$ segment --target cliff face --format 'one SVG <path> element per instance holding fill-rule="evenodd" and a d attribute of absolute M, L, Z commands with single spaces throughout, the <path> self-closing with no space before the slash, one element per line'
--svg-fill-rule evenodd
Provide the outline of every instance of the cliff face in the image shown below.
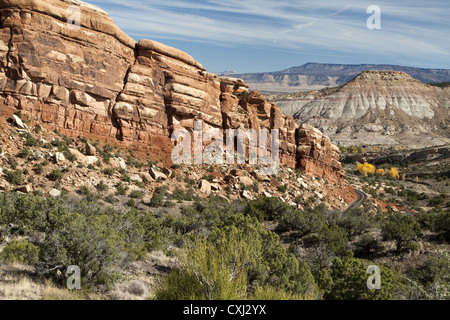
<path fill-rule="evenodd" d="M 1 103 L 20 108 L 36 119 L 47 123 L 65 133 L 73 135 L 88 134 L 100 137 L 110 137 L 135 144 L 144 143 L 168 137 L 175 128 L 193 128 L 195 120 L 203 120 L 204 126 L 223 129 L 234 128 L 253 128 L 280 129 L 280 163 L 299 168 L 337 180 L 342 179 L 343 173 L 339 160 L 339 150 L 330 143 L 329 139 L 311 127 L 298 127 L 292 117 L 285 117 L 276 104 L 266 102 L 256 91 L 248 95 L 243 94 L 248 88 L 240 79 L 220 78 L 206 72 L 202 65 L 184 52 L 150 40 L 142 40 L 137 43 L 121 31 L 101 9 L 80 1 L 66 0 L 0 0 L 0 59 L 1 63 L 0 78 Z M 81 26 L 77 27 L 67 23 L 71 16 L 71 11 L 67 9 L 74 4 L 81 10 Z"/>

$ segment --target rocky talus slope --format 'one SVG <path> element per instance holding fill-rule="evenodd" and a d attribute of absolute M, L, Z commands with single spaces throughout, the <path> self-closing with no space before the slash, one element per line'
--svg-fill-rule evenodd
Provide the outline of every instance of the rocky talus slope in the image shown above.
<path fill-rule="evenodd" d="M 389 144 L 395 143 L 412 144 L 443 144 L 448 143 L 449 130 L 448 126 L 449 118 L 450 96 L 446 89 L 427 85 L 402 72 L 386 71 L 367 71 L 358 76 L 344 86 L 297 97 L 284 97 L 273 100 L 282 107 L 290 109 L 299 123 L 307 122 L 320 128 L 335 141 L 352 143 L 354 136 L 359 143 Z M 373 136 L 373 138 L 361 139 L 365 135 Z M 431 136 L 435 142 L 430 141 Z"/>
<path fill-rule="evenodd" d="M 194 120 L 202 120 L 205 128 L 255 128 L 280 129 L 281 142 L 280 153 L 281 163 L 340 181 L 344 175 L 339 160 L 339 149 L 332 145 L 329 139 L 309 126 L 297 126 L 293 118 L 284 116 L 277 105 L 266 101 L 256 92 L 245 94 L 248 88 L 242 81 L 230 78 L 221 78 L 209 73 L 187 53 L 150 40 L 142 40 L 137 43 L 118 28 L 103 10 L 80 1 L 58 0 L 0 0 L 1 25 L 0 32 L 0 104 L 20 109 L 31 117 L 72 136 L 84 135 L 102 139 L 113 138 L 128 144 L 170 143 L 170 136 L 175 128 L 193 128 Z M 80 27 L 66 23 L 71 19 L 69 6 L 77 5 L 81 11 Z"/>

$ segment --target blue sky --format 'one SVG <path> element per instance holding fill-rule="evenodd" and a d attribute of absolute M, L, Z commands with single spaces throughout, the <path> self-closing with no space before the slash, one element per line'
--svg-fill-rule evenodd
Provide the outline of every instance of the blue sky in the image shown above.
<path fill-rule="evenodd" d="M 189 53 L 211 72 L 234 70 L 240 73 L 277 71 L 309 62 L 355 64 L 365 63 L 392 64 L 429 68 L 450 68 L 450 0 L 373 0 L 369 1 L 359 0 L 347 1 L 337 0 L 154 0 L 87 0 L 105 10 L 120 28 L 135 39 L 152 39 L 180 49 Z M 369 30 L 365 24 L 369 16 L 367 9 L 372 4 L 381 8 L 381 30 Z"/>

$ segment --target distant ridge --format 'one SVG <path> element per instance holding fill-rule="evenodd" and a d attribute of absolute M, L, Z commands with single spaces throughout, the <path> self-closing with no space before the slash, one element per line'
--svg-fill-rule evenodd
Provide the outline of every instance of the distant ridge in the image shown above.
<path fill-rule="evenodd" d="M 378 64 L 362 64 L 358 65 L 336 64 L 307 63 L 301 66 L 292 67 L 281 71 L 262 73 L 233 74 L 233 77 L 241 78 L 249 85 L 251 90 L 259 90 L 265 92 L 289 92 L 311 90 L 315 90 L 327 87 L 341 86 L 350 81 L 355 77 L 365 71 L 395 71 L 404 72 L 416 79 L 425 83 L 440 82 L 446 82 L 450 81 L 450 69 L 428 69 L 411 67 L 394 65 Z"/>
<path fill-rule="evenodd" d="M 404 72 L 392 71 L 365 71 L 342 86 L 313 92 L 278 95 L 272 95 L 271 102 L 277 103 L 285 114 L 293 115 L 298 123 L 307 123 L 320 129 L 336 143 L 343 144 L 397 144 L 418 147 L 448 144 L 450 135 L 449 119 L 450 101 L 450 88 L 443 88 L 427 85 Z"/>

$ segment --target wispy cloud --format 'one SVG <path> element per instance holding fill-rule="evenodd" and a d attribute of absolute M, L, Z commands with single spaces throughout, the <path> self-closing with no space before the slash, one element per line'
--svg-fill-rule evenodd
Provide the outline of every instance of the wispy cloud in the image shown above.
<path fill-rule="evenodd" d="M 328 50 L 339 53 L 366 54 L 380 54 L 413 58 L 433 55 L 450 60 L 450 42 L 448 38 L 450 27 L 450 5 L 448 0 L 439 0 L 423 1 L 414 0 L 386 1 L 357 1 L 329 0 L 321 1 L 228 0 L 205 0 L 201 1 L 163 0 L 144 1 L 140 0 L 97 0 L 90 2 L 105 9 L 119 26 L 135 38 L 163 38 L 224 45 L 253 46 L 301 51 L 306 50 L 321 52 Z M 382 9 L 382 30 L 369 30 L 365 27 L 368 16 L 365 9 L 372 4 L 377 4 Z"/>

